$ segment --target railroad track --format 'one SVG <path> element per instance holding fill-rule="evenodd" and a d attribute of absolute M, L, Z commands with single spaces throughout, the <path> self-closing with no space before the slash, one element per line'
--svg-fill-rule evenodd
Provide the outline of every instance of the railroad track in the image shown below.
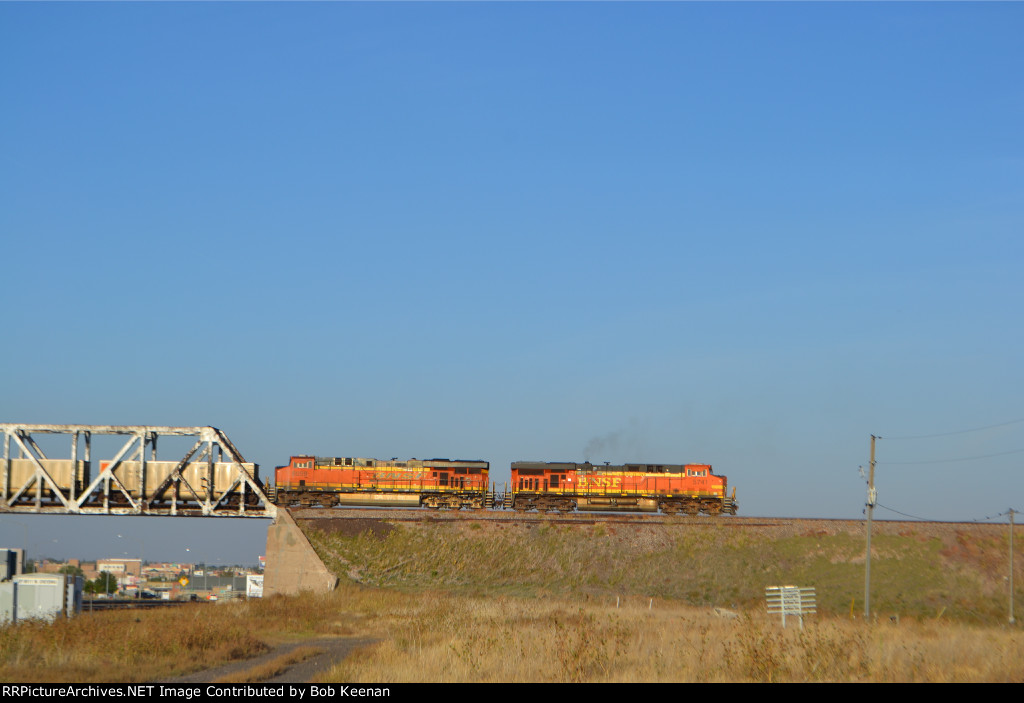
<path fill-rule="evenodd" d="M 713 517 L 703 516 L 691 517 L 679 515 L 606 513 L 589 512 L 585 513 L 510 513 L 506 511 L 485 510 L 438 511 L 417 509 L 333 508 L 290 508 L 291 515 L 298 520 L 336 519 L 347 520 L 382 519 L 392 522 L 435 523 L 474 521 L 486 521 L 490 523 L 525 524 L 562 524 L 585 525 L 603 524 L 741 527 L 766 527 L 792 523 L 794 519 L 782 518 L 744 518 L 732 516 Z"/>

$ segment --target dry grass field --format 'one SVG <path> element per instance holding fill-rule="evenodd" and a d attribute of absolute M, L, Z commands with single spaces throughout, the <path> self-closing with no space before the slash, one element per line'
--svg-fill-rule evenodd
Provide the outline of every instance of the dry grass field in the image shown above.
<path fill-rule="evenodd" d="M 348 608 L 341 592 L 319 597 L 274 598 L 189 604 L 166 609 L 89 612 L 50 624 L 26 621 L 0 628 L 0 682 L 143 682 L 166 681 L 196 671 L 205 670 L 227 662 L 244 660 L 269 651 L 278 644 L 324 637 L 348 637 L 365 630 L 358 625 L 364 617 Z M 366 594 L 363 607 L 371 611 L 387 600 L 387 594 Z M 308 651 L 298 653 L 299 658 L 309 655 Z M 268 668 L 264 675 L 274 675 Z"/>
<path fill-rule="evenodd" d="M 804 681 L 1017 681 L 1024 679 L 1024 633 L 1006 626 L 1006 534 L 997 528 L 890 526 L 879 530 L 873 562 L 873 604 L 879 619 L 869 624 L 862 621 L 863 552 L 856 534 L 831 526 L 744 530 L 718 525 L 686 525 L 662 530 L 642 525 L 495 525 L 466 520 L 455 523 L 396 525 L 381 521 L 331 524 L 307 531 L 317 550 L 343 580 L 332 594 L 191 605 L 166 610 L 86 613 L 51 625 L 29 623 L 0 627 L 0 682 L 159 682 L 272 651 L 278 644 L 336 637 L 373 639 L 325 675 L 324 680 L 351 683 L 401 682 Z M 802 630 L 791 621 L 786 629 L 764 613 L 763 587 L 777 582 L 818 587 L 820 608 Z M 259 681 L 291 663 L 282 656 L 265 668 L 243 670 L 229 680 Z M 716 614 L 716 605 L 736 615 Z M 291 659 L 315 655 L 307 649 Z"/>
<path fill-rule="evenodd" d="M 0 629 L 0 680 L 7 682 L 144 682 L 161 681 L 260 653 L 279 643 L 330 636 L 374 638 L 378 642 L 361 648 L 322 678 L 322 682 L 523 682 L 744 681 L 757 682 L 864 681 L 927 682 L 1019 681 L 1023 680 L 1024 632 L 995 625 L 980 626 L 938 618 L 866 624 L 841 615 L 810 618 L 802 631 L 792 623 L 785 629 L 758 610 L 726 618 L 709 609 L 656 600 L 591 598 L 458 595 L 440 591 L 409 593 L 346 584 L 328 596 L 281 597 L 215 605 L 200 604 L 166 611 L 96 613 L 49 625 L 24 624 Z M 282 668 L 245 670 L 225 681 L 259 681 Z"/>
<path fill-rule="evenodd" d="M 1023 681 L 1024 634 L 998 627 L 977 627 L 940 620 L 887 622 L 870 626 L 847 618 L 829 617 L 808 620 L 803 631 L 793 623 L 787 628 L 759 613 L 727 619 L 708 609 L 637 600 L 621 604 L 553 599 L 451 597 L 437 593 L 419 595 L 378 624 L 384 640 L 349 657 L 326 677 L 325 681 L 370 683 L 403 682 L 914 682 Z"/>

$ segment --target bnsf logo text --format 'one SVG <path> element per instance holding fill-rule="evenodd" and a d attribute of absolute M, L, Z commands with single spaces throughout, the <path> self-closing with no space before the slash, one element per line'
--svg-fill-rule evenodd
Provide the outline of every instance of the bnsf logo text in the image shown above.
<path fill-rule="evenodd" d="M 619 488 L 621 484 L 621 477 L 580 477 L 577 484 L 582 488 Z"/>

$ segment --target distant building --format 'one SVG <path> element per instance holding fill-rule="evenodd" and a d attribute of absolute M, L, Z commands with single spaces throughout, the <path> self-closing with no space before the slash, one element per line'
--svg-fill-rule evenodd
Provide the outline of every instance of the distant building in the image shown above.
<path fill-rule="evenodd" d="M 8 580 L 19 574 L 23 573 L 25 558 L 25 551 L 21 548 L 0 548 L 0 581 Z"/>
<path fill-rule="evenodd" d="M 186 564 L 173 562 L 167 563 L 148 563 L 143 567 L 142 572 L 143 576 L 148 580 L 165 581 L 175 580 L 181 572 L 190 572 L 192 568 L 192 564 Z"/>
<path fill-rule="evenodd" d="M 141 576 L 142 566 L 141 560 L 137 559 L 103 559 L 97 561 L 97 571 L 110 573 L 116 577 L 121 578 L 131 576 L 137 578 Z"/>

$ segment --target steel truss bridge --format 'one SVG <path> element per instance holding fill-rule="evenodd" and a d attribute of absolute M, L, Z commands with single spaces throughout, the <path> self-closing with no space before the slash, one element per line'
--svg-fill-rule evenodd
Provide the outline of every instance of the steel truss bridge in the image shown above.
<path fill-rule="evenodd" d="M 270 502 L 258 477 L 258 465 L 247 463 L 223 431 L 213 427 L 0 424 L 4 444 L 0 468 L 0 512 L 70 514 L 136 515 L 275 518 L 277 508 Z M 182 458 L 166 461 L 157 459 L 157 440 L 162 437 L 196 437 L 194 445 Z M 70 458 L 48 458 L 33 436 L 44 434 L 66 435 L 70 440 Z M 107 459 L 94 457 L 92 439 L 99 434 L 125 437 L 120 449 Z M 78 452 L 84 442 L 84 455 Z"/>

